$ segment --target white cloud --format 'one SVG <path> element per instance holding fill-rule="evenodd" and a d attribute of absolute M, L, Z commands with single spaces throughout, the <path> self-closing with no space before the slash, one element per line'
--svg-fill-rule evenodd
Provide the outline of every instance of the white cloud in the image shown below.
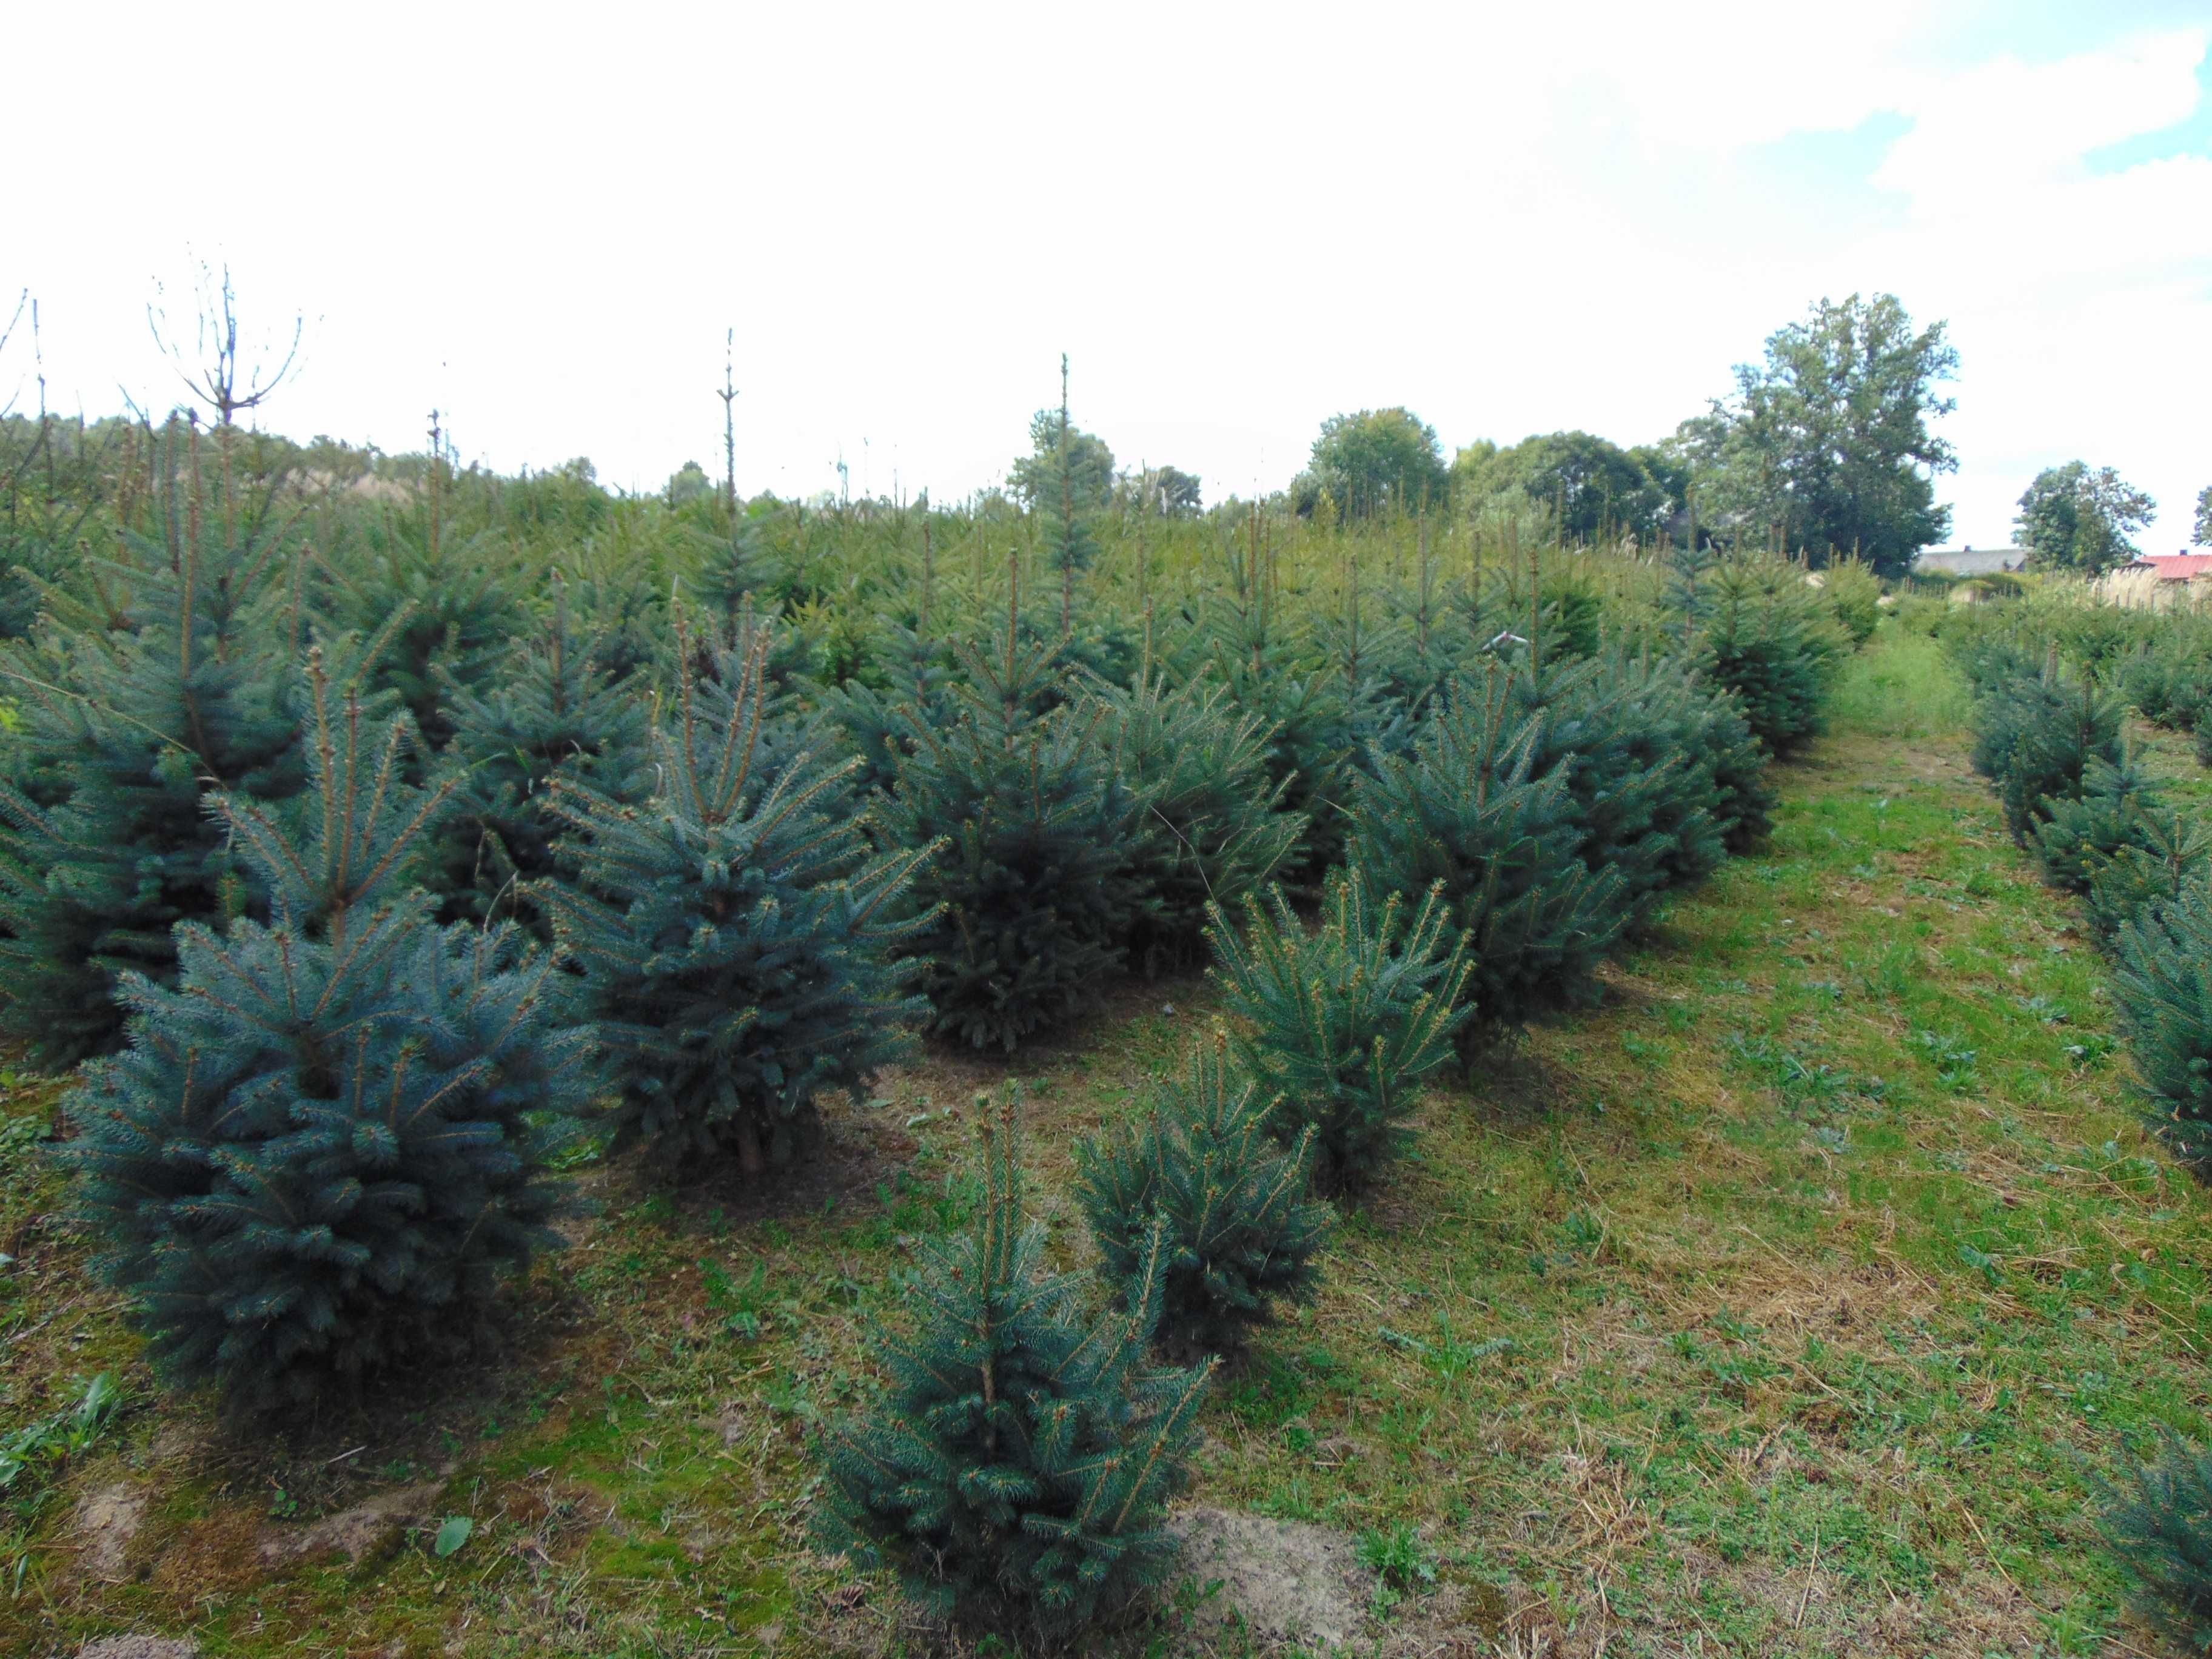
<path fill-rule="evenodd" d="M 1928 217 L 1964 208 L 1986 215 L 2010 210 L 2050 187 L 2085 177 L 2085 158 L 2098 149 L 2178 124 L 2192 113 L 2199 96 L 2197 70 L 2205 54 L 2209 31 L 2197 27 L 2140 37 L 2051 63 L 2029 64 L 2008 55 L 1928 84 L 1899 106 L 1913 118 L 1913 129 L 1897 142 L 1874 177 L 1875 184 L 1909 193 L 1918 216 Z"/>
<path fill-rule="evenodd" d="M 1003 469 L 1071 351 L 1078 415 L 1122 453 L 1201 470 L 1214 493 L 1276 486 L 1297 465 L 1320 419 L 1341 408 L 1406 401 L 1455 442 L 1577 424 L 1634 441 L 1666 432 L 1814 296 L 1892 288 L 1922 317 L 1948 316 L 1965 360 L 1959 414 L 1960 533 L 2000 540 L 2027 472 L 2076 453 L 2122 468 L 2169 504 L 2212 478 L 2190 402 L 2212 379 L 2212 158 L 2091 173 L 2091 151 L 2190 116 L 2208 34 L 2200 27 L 2002 57 L 1958 45 L 1986 21 L 2019 37 L 2015 9 L 1876 3 L 1849 19 L 1773 5 L 1593 6 L 1573 15 L 1457 6 L 1133 6 L 1081 14 L 1002 8 L 387 8 L 370 21 L 292 8 L 229 7 L 219 32 L 169 9 L 45 8 L 0 73 L 16 129 L 47 138 L 0 225 L 0 289 L 27 283 L 43 296 L 53 381 L 100 411 L 116 385 L 169 396 L 143 323 L 150 278 L 183 273 L 187 247 L 233 262 L 252 303 L 314 314 L 309 374 L 270 406 L 275 424 L 416 445 L 431 405 L 449 410 L 464 450 L 510 465 L 591 453 L 611 481 L 653 486 L 684 459 L 718 453 L 722 331 L 738 332 L 740 465 L 749 485 L 825 488 L 841 446 L 859 482 L 962 493 Z M 1813 167 L 1806 134 L 1850 135 L 1887 112 L 1911 125 L 1858 183 Z"/>
<path fill-rule="evenodd" d="M 1907 222 L 1848 252 L 1925 313 L 1950 317 L 1964 363 L 1958 413 L 1949 428 L 1965 463 L 1954 490 L 1962 537 L 1987 544 L 2009 538 L 2014 501 L 2038 468 L 2078 456 L 2116 466 L 2160 499 L 2162 513 L 2144 544 L 2165 551 L 2187 540 L 2191 501 L 2212 476 L 2193 394 L 2212 371 L 2212 155 L 2176 156 L 2106 172 L 2091 167 L 2097 150 L 2187 120 L 2200 100 L 2198 74 L 2212 32 L 2203 27 L 2142 35 L 2045 64 L 2004 57 L 1944 78 L 1908 108 L 1914 125 L 1892 148 L 1873 179 L 1908 202 Z"/>

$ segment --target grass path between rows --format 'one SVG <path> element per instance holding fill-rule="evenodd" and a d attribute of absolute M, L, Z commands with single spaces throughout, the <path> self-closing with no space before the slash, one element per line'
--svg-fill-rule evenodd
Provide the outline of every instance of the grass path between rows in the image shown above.
<path fill-rule="evenodd" d="M 1419 1152 L 1341 1231 L 1324 1292 L 1228 1374 L 1208 1414 L 1194 1501 L 1365 1537 L 1402 1568 L 1403 1588 L 1377 1587 L 1360 1653 L 2121 1654 L 2160 1651 L 2095 1537 L 2090 1473 L 2205 1423 L 2207 1197 L 2148 1140 L 2134 1113 L 2099 963 L 2068 903 L 2042 888 L 1966 766 L 1961 694 L 1929 642 L 1887 626 L 1850 668 L 1833 735 L 1779 776 L 1784 803 L 1772 846 L 1686 898 L 1613 969 L 1601 1010 L 1538 1031 L 1468 1091 L 1439 1090 L 1423 1110 Z M 0 1431 L 56 1411 L 102 1368 L 123 1381 L 125 1411 L 93 1451 L 0 1514 L 0 1656 L 43 1656 L 118 1628 L 196 1634 L 209 1655 L 886 1654 L 927 1646 L 886 1595 L 805 1553 L 812 1427 L 863 1395 L 866 1331 L 898 1310 L 893 1279 L 920 1239 L 966 1218 L 967 1102 L 1009 1076 L 1002 1066 L 933 1054 L 835 1118 L 826 1159 L 769 1194 L 712 1182 L 669 1195 L 627 1167 L 586 1173 L 599 1212 L 522 1292 L 498 1358 L 404 1380 L 288 1437 L 227 1431 L 201 1406 L 162 1404 L 110 1297 L 92 1285 L 31 1137 L 52 1115 L 54 1086 L 11 1077 L 1 1111 Z M 1085 1249 L 1066 1188 L 1072 1141 L 1115 1117 L 1214 1018 L 1196 980 L 1115 991 L 1079 1042 L 1021 1061 L 1037 1206 L 1072 1260 Z M 1190 1617 L 1194 1583 L 1154 1622 L 1093 1646 L 1135 1655 L 1236 1651 L 1235 1622 Z M 372 1541 L 361 1564 L 298 1548 L 333 1513 Z M 441 1559 L 428 1540 L 453 1515 L 476 1523 L 465 1546 Z M 84 1538 L 120 1504 L 135 1516 L 88 1557 Z"/>

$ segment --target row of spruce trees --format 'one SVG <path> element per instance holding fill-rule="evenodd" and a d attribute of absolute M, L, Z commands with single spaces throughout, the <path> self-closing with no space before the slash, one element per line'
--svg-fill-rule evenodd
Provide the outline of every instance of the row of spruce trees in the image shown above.
<path fill-rule="evenodd" d="M 2126 739 L 2124 702 L 2093 671 L 2065 665 L 2054 642 L 2038 653 L 2010 637 L 1974 639 L 1958 654 L 1975 695 L 1973 765 L 1989 780 L 2014 839 L 2033 855 L 2051 885 L 2079 897 L 2093 939 L 2112 966 L 2115 1002 L 2133 1054 L 2151 1125 L 2179 1157 L 2202 1173 L 2212 1169 L 2212 836 L 2199 815 L 2170 801 Z"/>
<path fill-rule="evenodd" d="M 1095 1243 L 1098 1289 L 1044 1267 L 1045 1234 L 1023 1214 L 1015 1111 L 981 1102 L 984 1208 L 973 1231 L 928 1254 L 904 1297 L 917 1316 L 878 1345 L 889 1386 L 875 1407 L 828 1435 L 823 1541 L 865 1566 L 893 1566 L 917 1603 L 978 1626 L 1062 1639 L 1123 1607 L 1170 1572 L 1176 1547 L 1164 1507 L 1183 1481 L 1199 1404 L 1212 1369 L 1289 1302 L 1316 1293 L 1338 1203 L 1358 1202 L 1412 1139 L 1409 1118 L 1425 1084 L 1484 1052 L 1520 1018 L 1592 1000 L 1596 960 L 1668 888 L 1694 880 L 1765 830 L 1769 802 L 1738 699 L 1696 682 L 1637 672 L 1603 653 L 1547 679 L 1526 664 L 1499 669 L 1484 684 L 1479 743 L 1439 709 L 1403 769 L 1394 814 L 1355 812 L 1349 863 L 1325 877 L 1318 915 L 1309 917 L 1280 888 L 1244 902 L 1242 926 L 1209 912 L 1222 1028 L 1152 1090 L 1133 1118 L 1076 1147 L 1077 1197 Z M 1397 883 L 1378 903 L 1370 883 L 1376 870 L 1434 876 L 1417 905 Z M 1495 727 L 1516 731 L 1501 769 Z M 1418 869 L 1401 861 L 1408 846 L 1426 850 Z M 1615 699 L 1624 675 L 1644 696 Z"/>
<path fill-rule="evenodd" d="M 1989 650 L 2029 659 L 2055 645 L 2066 665 L 2092 676 L 2112 695 L 2153 725 L 2191 737 L 2199 764 L 2212 766 L 2212 611 L 2200 606 L 2126 606 L 2097 601 L 2093 592 L 2072 584 L 2048 580 L 2035 589 L 1976 607 L 1932 607 L 1929 625 L 1962 659 L 1978 659 Z"/>
<path fill-rule="evenodd" d="M 1765 834 L 1771 803 L 1745 696 L 1718 680 L 1705 617 L 1686 604 L 1686 642 L 1707 645 L 1697 664 L 1611 647 L 1546 662 L 1540 629 L 1444 690 L 1402 745 L 1378 746 L 1351 776 L 1341 862 L 1323 877 L 1317 915 L 1280 887 L 1206 911 L 1224 1022 L 1123 1123 L 1076 1147 L 1077 1198 L 1095 1243 L 1097 1285 L 1046 1267 L 1044 1230 L 1024 1216 L 1016 1110 L 981 1102 L 984 1206 L 973 1231 L 929 1253 L 907 1289 L 915 1318 L 878 1345 L 888 1386 L 873 1408 L 836 1425 L 825 1438 L 824 1545 L 866 1566 L 891 1566 L 917 1603 L 978 1626 L 1063 1640 L 1122 1608 L 1170 1573 L 1178 1547 L 1164 1506 L 1182 1483 L 1207 1377 L 1284 1304 L 1316 1292 L 1338 1203 L 1357 1203 L 1411 1139 L 1410 1116 L 1425 1084 L 1475 1060 L 1531 1016 L 1594 1000 L 1597 963 L 1668 890 L 1695 881 Z M 1793 746 L 1818 726 L 1837 647 L 1811 607 L 1793 607 L 1758 638 L 1730 619 L 1714 633 L 1759 665 L 1789 724 L 1765 734 Z M 1711 571 L 1693 558 L 1679 573 L 1686 592 Z"/>
<path fill-rule="evenodd" d="M 2015 626 L 1954 628 L 1948 641 L 1975 695 L 1973 765 L 1990 782 L 2014 839 L 2035 858 L 2047 882 L 2079 900 L 2092 938 L 2112 967 L 2112 990 L 2151 1128 L 2201 1177 L 2212 1173 L 2212 832 L 2200 815 L 2170 800 L 2129 741 L 2124 724 L 2130 697 L 2148 691 L 2161 718 L 2185 649 L 2160 646 L 2063 657 L 2060 639 Z M 2106 1489 L 2105 1528 L 2142 1583 L 2146 1610 L 2192 1651 L 2212 1644 L 2212 1455 L 2169 1436 L 2159 1455 L 2120 1487 Z"/>
<path fill-rule="evenodd" d="M 823 1095 L 854 1089 L 922 1030 L 1002 1052 L 1070 1023 L 1105 975 L 1217 960 L 1238 1033 L 1229 1054 L 1200 1058 L 1143 1133 L 1085 1154 L 1086 1206 L 1117 1284 L 1118 1353 L 1036 1328 L 1039 1376 L 1097 1367 L 1076 1395 L 1006 1393 L 1095 1516 L 1097 1437 L 1171 1450 L 1191 1389 L 1139 1362 L 1160 1334 L 1184 1357 L 1222 1343 L 1308 1282 L 1327 1212 L 1386 1167 L 1423 1078 L 1474 1058 L 1532 1016 L 1590 1001 L 1602 955 L 1659 900 L 1760 834 L 1769 804 L 1761 768 L 1816 730 L 1844 608 L 1790 565 L 1684 555 L 1650 574 L 1648 602 L 1607 609 L 1568 568 L 1481 571 L 1409 627 L 1349 641 L 1267 581 L 1132 617 L 1091 599 L 1072 533 L 1057 593 L 1026 608 L 1012 572 L 998 615 L 892 606 L 850 618 L 837 653 L 786 613 L 752 520 L 703 544 L 664 627 L 615 629 L 559 574 L 518 592 L 481 540 L 453 532 L 432 470 L 422 500 L 349 524 L 285 515 L 278 492 L 234 489 L 223 441 L 173 426 L 135 517 L 40 599 L 39 623 L 0 663 L 14 696 L 0 807 L 0 1025 L 49 1063 L 89 1062 L 66 1105 L 78 1209 L 142 1316 L 165 1374 L 255 1408 L 305 1401 L 465 1333 L 498 1283 L 558 1241 L 562 1168 L 596 1144 L 757 1171 L 807 1152 Z M 998 1141 L 1002 1215 L 953 1299 L 1003 1293 L 1048 1323 L 1080 1312 L 1073 1290 L 1032 1301 L 1009 1128 Z M 1121 1520 L 1012 1579 L 1113 1590 Z M 1112 1498 L 1125 1521 L 1172 1483 L 1172 1458 Z M 945 1522 L 1000 1543 L 1003 1528 L 963 1510 Z"/>

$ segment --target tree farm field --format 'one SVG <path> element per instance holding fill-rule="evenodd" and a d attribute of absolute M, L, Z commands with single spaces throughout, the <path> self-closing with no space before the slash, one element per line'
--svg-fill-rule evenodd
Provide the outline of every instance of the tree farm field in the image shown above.
<path fill-rule="evenodd" d="M 1775 775 L 1782 799 L 1771 844 L 1678 899 L 1608 968 L 1602 1007 L 1534 1029 L 1465 1086 L 1433 1089 L 1399 1173 L 1342 1220 L 1316 1302 L 1288 1311 L 1216 1381 L 1182 1516 L 1194 1539 L 1180 1581 L 1135 1622 L 1090 1638 L 1100 1652 L 1183 1653 L 2138 1652 L 2154 1648 L 2094 1536 L 2095 1479 L 2154 1446 L 2159 1425 L 2204 1431 L 2205 1196 L 2146 1135 L 2112 1038 L 2098 956 L 2011 842 L 1964 760 L 1964 694 L 1931 642 L 1887 623 L 1847 667 L 1831 733 Z M 1069 1192 L 1072 1143 L 1111 1122 L 1219 1016 L 1205 979 L 1130 981 L 1068 1040 L 1000 1063 L 934 1045 L 833 1113 L 823 1157 L 763 1186 L 720 1174 L 668 1191 L 615 1161 L 582 1173 L 592 1210 L 514 1295 L 490 1354 L 462 1376 L 402 1376 L 281 1431 L 228 1426 L 203 1397 L 161 1407 L 118 1297 L 98 1285 L 44 1152 L 60 1085 L 11 1072 L 0 1122 L 0 1329 L 15 1419 L 65 1427 L 90 1378 L 112 1372 L 120 1403 L 0 1517 L 0 1654 L 40 1656 L 118 1628 L 194 1635 L 209 1654 L 921 1654 L 960 1642 L 811 1549 L 812 1436 L 866 1393 L 866 1337 L 902 1311 L 896 1277 L 921 1242 L 964 1225 L 978 1201 L 969 1154 L 976 1095 L 1020 1085 L 1031 1203 L 1068 1264 L 1090 1248 Z"/>

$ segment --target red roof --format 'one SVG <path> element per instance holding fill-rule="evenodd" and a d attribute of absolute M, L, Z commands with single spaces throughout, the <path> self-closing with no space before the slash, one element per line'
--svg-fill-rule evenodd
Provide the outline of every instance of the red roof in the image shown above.
<path fill-rule="evenodd" d="M 2212 575 L 2212 553 L 2146 556 L 2132 562 L 2126 568 L 2154 571 L 2159 580 L 2190 580 L 2200 576 Z"/>

